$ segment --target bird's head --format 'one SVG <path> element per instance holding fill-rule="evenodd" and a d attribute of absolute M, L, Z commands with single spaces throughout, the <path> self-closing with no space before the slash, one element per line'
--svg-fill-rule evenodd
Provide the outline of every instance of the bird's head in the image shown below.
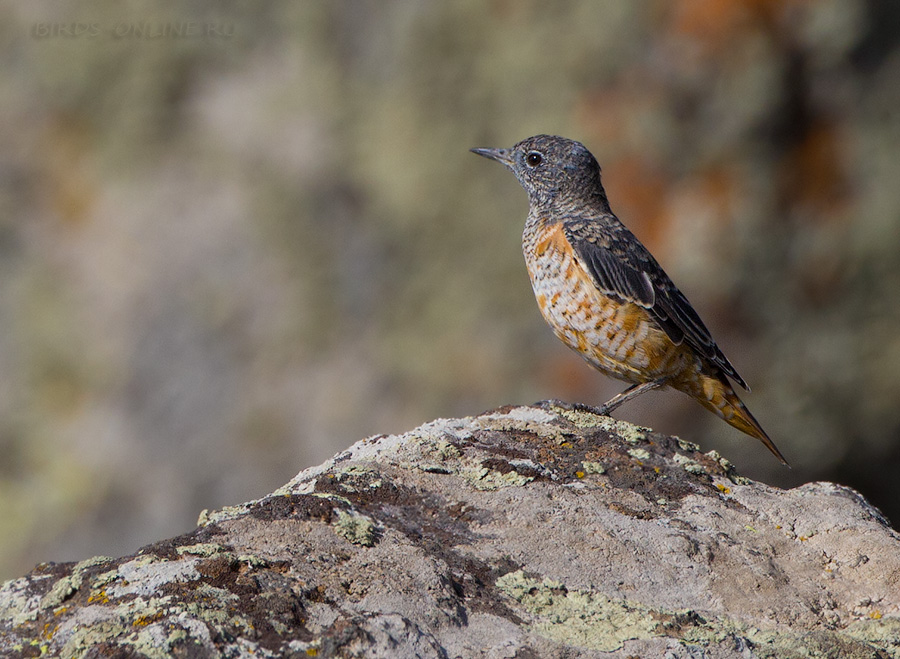
<path fill-rule="evenodd" d="M 599 166 L 593 155 L 580 142 L 556 136 L 538 135 L 522 140 L 510 149 L 474 148 L 472 152 L 503 164 L 512 171 L 528 194 L 531 203 L 541 205 L 566 201 L 589 201 L 600 198 L 605 202 L 605 194 L 602 187 Z"/>

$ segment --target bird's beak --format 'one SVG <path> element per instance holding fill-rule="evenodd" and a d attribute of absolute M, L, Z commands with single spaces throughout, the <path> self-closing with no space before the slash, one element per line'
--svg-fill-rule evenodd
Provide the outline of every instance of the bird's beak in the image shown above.
<path fill-rule="evenodd" d="M 510 168 L 513 166 L 514 162 L 510 149 L 473 148 L 469 151 L 479 155 L 499 162 Z"/>

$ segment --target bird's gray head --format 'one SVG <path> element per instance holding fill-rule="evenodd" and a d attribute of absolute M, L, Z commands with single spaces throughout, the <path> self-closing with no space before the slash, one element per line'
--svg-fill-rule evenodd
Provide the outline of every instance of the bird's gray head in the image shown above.
<path fill-rule="evenodd" d="M 599 165 L 593 155 L 579 142 L 557 136 L 537 135 L 523 140 L 509 149 L 498 149 L 476 148 L 471 152 L 501 162 L 512 171 L 528 194 L 531 203 L 540 205 L 576 201 L 606 205 L 606 198 L 601 182 Z"/>

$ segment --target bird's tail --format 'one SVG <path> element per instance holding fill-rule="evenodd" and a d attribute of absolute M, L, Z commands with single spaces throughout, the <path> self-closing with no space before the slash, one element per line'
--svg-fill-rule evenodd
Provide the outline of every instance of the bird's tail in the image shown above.
<path fill-rule="evenodd" d="M 731 425 L 745 433 L 760 440 L 782 463 L 789 466 L 783 455 L 740 399 L 724 376 L 719 376 L 700 373 L 697 378 L 693 378 L 682 390 Z"/>

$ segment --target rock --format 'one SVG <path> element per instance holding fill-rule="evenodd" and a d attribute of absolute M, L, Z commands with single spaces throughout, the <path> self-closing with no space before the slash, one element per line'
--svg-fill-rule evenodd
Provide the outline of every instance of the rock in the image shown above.
<path fill-rule="evenodd" d="M 546 405 L 539 407 L 505 407 L 473 418 L 437 420 L 403 435 L 369 437 L 320 466 L 305 470 L 281 489 L 256 501 L 202 515 L 196 531 L 145 547 L 132 557 L 90 559 L 74 564 L 44 564 L 0 588 L 0 654 L 5 657 L 55 656 L 72 657 L 708 657 L 900 657 L 900 539 L 879 512 L 852 490 L 823 482 L 783 491 L 738 476 L 729 462 L 692 444 L 620 421 Z"/>

